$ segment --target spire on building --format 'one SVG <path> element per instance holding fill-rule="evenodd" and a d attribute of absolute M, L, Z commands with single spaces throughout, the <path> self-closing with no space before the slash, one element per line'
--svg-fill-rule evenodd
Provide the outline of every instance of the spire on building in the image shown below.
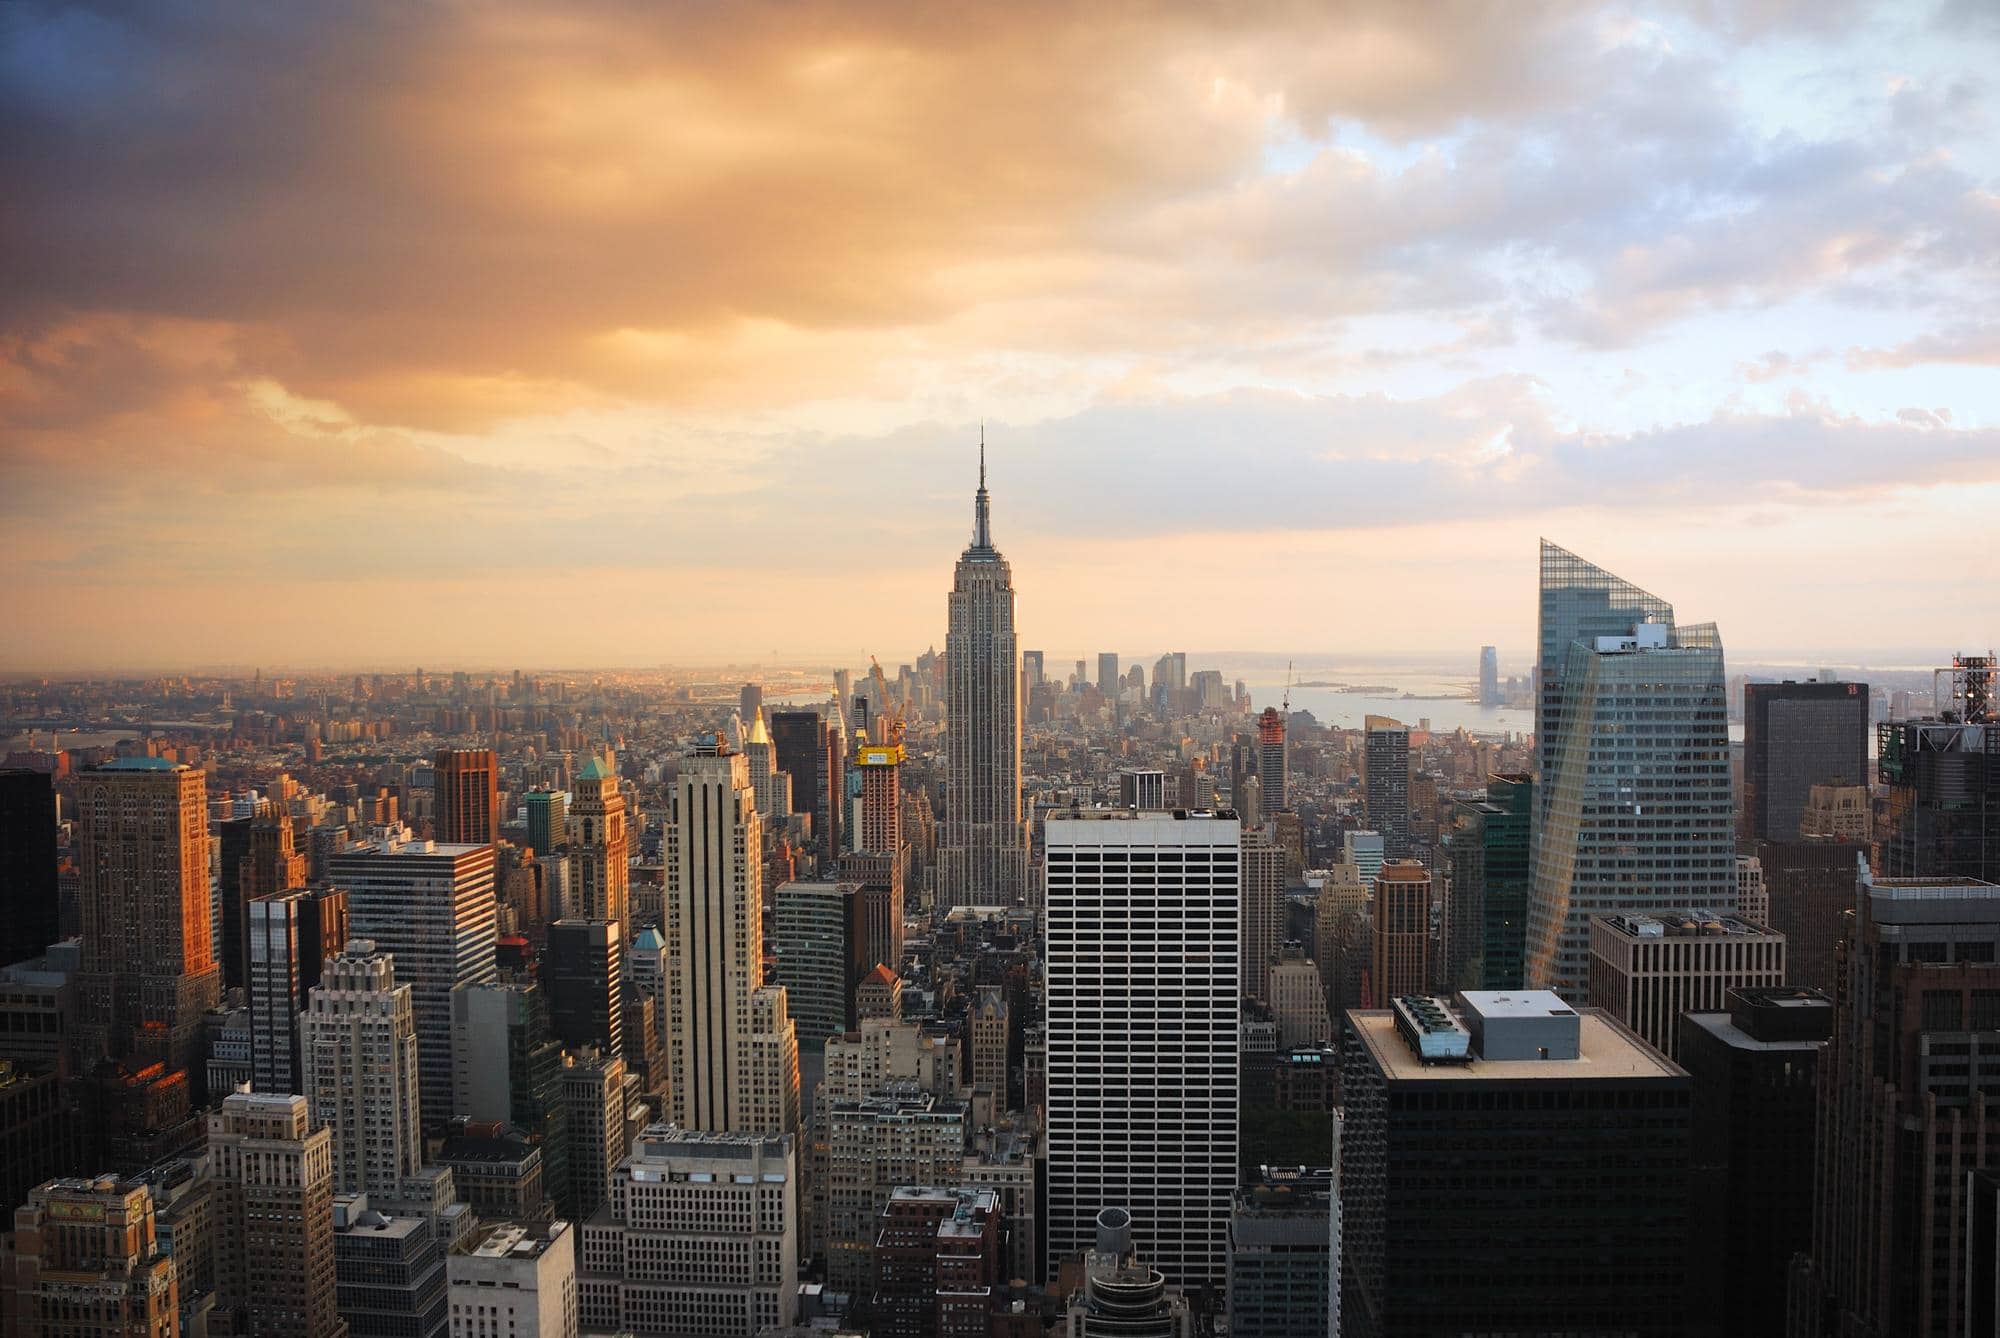
<path fill-rule="evenodd" d="M 746 736 L 746 746 L 770 745 L 772 741 L 760 703 L 756 708 Z"/>
<path fill-rule="evenodd" d="M 974 550 L 992 550 L 990 527 L 990 502 L 985 480 L 985 452 L 983 421 L 980 430 L 979 455 L 979 483 L 975 499 L 975 527 L 972 544 Z"/>

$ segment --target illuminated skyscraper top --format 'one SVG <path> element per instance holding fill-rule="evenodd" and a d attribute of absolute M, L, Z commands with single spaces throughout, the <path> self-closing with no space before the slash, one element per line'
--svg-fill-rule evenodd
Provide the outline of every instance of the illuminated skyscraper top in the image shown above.
<path fill-rule="evenodd" d="M 1028 855 L 1026 829 L 1021 816 L 1020 699 L 1014 593 L 1008 563 L 993 546 L 982 429 L 973 539 L 958 561 L 948 605 L 946 653 L 947 771 L 946 813 L 939 848 L 939 894 L 944 905 L 1021 903 L 1027 891 Z"/>

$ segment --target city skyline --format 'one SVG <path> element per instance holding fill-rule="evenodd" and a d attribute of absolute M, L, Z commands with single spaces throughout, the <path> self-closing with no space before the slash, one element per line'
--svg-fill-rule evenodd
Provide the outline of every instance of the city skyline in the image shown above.
<path fill-rule="evenodd" d="M 1326 1338 L 1542 1331 L 1647 1338 L 2000 1338 L 2000 315 L 2000 0 L 1286 0 L 1250 5 L 597 0 L 242 5 L 15 0 L 0 12 L 0 1115 L 0 1333 L 35 1338 L 753 1338 Z"/>
<path fill-rule="evenodd" d="M 0 149 L 19 203 L 0 227 L 0 542 L 7 669 L 92 669 L 145 652 L 152 664 L 486 662 L 662 663 L 915 649 L 938 638 L 935 566 L 956 550 L 976 422 L 987 420 L 1030 646 L 1178 642 L 1140 587 L 1159 580 L 1212 607 L 1212 645 L 1431 652 L 1447 627 L 1502 645 L 1530 619 L 1514 564 L 1536 532 L 1700 603 L 1745 651 L 1839 651 L 1819 599 L 1830 583 L 1870 614 L 1870 650 L 1972 644 L 1997 607 L 1974 566 L 1933 565 L 1919 594 L 1893 573 L 1940 530 L 1983 526 L 2000 494 L 2000 416 L 1994 399 L 1992 58 L 2000 28 L 1979 4 L 1490 8 L 1441 25 L 1401 6 L 968 12 L 956 23 L 896 7 L 629 9 L 607 1 L 548 14 L 502 5 L 420 16 L 287 14 L 246 32 L 213 15 L 14 6 L 0 25 L 0 115 L 22 130 Z M 1245 550 L 1315 598 L 1240 600 Z M 810 566 L 769 537 L 796 532 L 816 546 Z M 509 600 L 538 618 L 491 618 Z"/>

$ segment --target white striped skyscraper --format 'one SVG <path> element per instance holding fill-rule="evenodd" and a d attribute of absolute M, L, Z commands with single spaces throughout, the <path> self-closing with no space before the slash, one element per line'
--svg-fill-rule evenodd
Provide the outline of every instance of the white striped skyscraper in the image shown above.
<path fill-rule="evenodd" d="M 1123 810 L 1052 813 L 1046 828 L 1047 1261 L 1052 1278 L 1059 1263 L 1092 1246 L 1098 1211 L 1117 1206 L 1133 1214 L 1141 1253 L 1177 1285 L 1223 1284 L 1238 1148 L 1241 834 L 1234 816 Z"/>

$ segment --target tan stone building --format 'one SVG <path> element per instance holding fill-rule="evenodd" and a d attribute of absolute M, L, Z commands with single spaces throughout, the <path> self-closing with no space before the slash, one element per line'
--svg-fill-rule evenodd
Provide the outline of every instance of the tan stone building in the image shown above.
<path fill-rule="evenodd" d="M 256 1338 L 342 1338 L 348 1327 L 336 1308 L 336 1271 L 333 1235 L 333 1156 L 331 1131 L 313 1128 L 309 1104 L 301 1095 L 235 1093 L 208 1119 L 216 1267 L 217 1310 L 236 1317 L 234 1332 Z"/>
<path fill-rule="evenodd" d="M 1379 1004 L 1405 995 L 1429 993 L 1430 985 L 1432 879 L 1428 870 L 1414 860 L 1394 859 L 1385 861 L 1376 879 L 1374 893 L 1371 983 L 1372 999 Z"/>
<path fill-rule="evenodd" d="M 179 1291 L 174 1260 L 161 1249 L 156 1236 L 153 1196 L 143 1182 L 107 1179 L 58 1179 L 37 1187 L 14 1213 L 14 1233 L 0 1248 L 0 1330 L 18 1338 L 179 1338 Z"/>

